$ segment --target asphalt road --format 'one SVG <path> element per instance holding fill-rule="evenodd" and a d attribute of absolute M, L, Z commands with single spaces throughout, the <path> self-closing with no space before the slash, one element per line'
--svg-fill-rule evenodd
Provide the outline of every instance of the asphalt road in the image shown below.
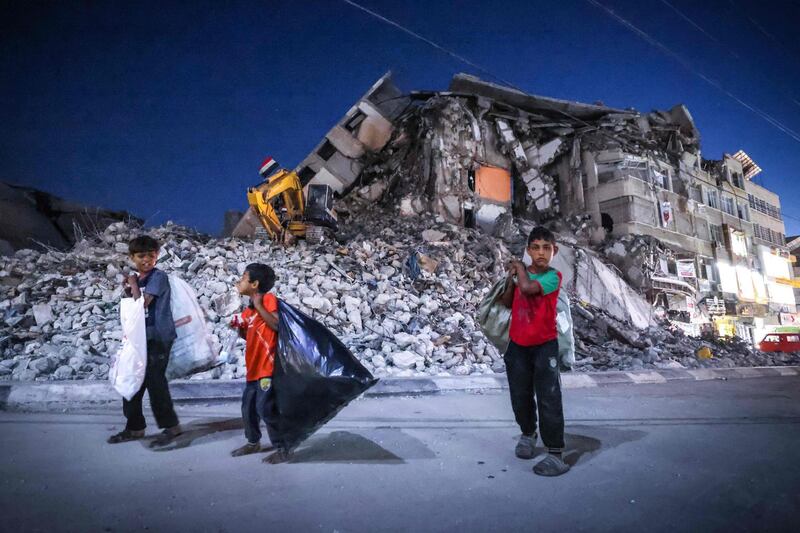
<path fill-rule="evenodd" d="M 538 478 L 530 469 L 541 456 L 527 462 L 512 455 L 517 435 L 506 393 L 376 398 L 357 400 L 299 449 L 292 464 L 264 465 L 260 455 L 232 459 L 227 452 L 243 443 L 238 404 L 180 406 L 179 413 L 187 431 L 174 448 L 154 452 L 142 442 L 107 445 L 104 438 L 121 428 L 122 414 L 110 409 L 61 413 L 0 413 L 0 528 L 4 531 L 355 531 L 727 531 L 791 531 L 800 521 L 800 376 L 648 385 L 619 385 L 566 391 L 567 443 L 572 470 L 561 478 Z"/>

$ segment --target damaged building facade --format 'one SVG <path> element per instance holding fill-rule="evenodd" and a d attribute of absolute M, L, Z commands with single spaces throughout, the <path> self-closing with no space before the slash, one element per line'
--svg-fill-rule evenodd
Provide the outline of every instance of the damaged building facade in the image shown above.
<path fill-rule="evenodd" d="M 699 133 L 688 110 L 682 105 L 648 113 L 531 95 L 458 73 L 446 92 L 401 92 L 387 74 L 375 83 L 295 169 L 303 183 L 328 183 L 340 196 L 353 193 L 382 204 L 397 203 L 405 216 L 432 211 L 452 223 L 479 228 L 495 236 L 512 238 L 512 219 L 548 224 L 566 240 L 591 246 L 604 254 L 634 288 L 647 295 L 655 313 L 667 316 L 692 335 L 709 331 L 756 341 L 771 327 L 796 316 L 794 284 L 777 195 L 751 181 L 762 170 L 742 151 L 715 161 L 702 158 Z"/>

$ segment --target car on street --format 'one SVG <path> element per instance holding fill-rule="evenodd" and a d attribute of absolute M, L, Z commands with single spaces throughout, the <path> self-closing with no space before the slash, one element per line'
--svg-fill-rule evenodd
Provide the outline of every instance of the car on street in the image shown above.
<path fill-rule="evenodd" d="M 774 332 L 766 335 L 761 342 L 756 345 L 758 349 L 765 352 L 796 352 L 800 351 L 800 333 Z"/>

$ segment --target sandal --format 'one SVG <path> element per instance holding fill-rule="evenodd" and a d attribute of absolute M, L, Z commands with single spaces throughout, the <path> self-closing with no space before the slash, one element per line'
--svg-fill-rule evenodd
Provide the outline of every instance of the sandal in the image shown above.
<path fill-rule="evenodd" d="M 175 439 L 177 437 L 182 434 L 182 430 L 180 425 L 177 425 L 170 428 L 165 429 L 150 443 L 150 447 L 153 448 L 164 447 L 170 445 Z"/>
<path fill-rule="evenodd" d="M 248 442 L 244 445 L 232 451 L 230 456 L 235 457 L 243 456 L 255 453 L 257 453 L 262 450 L 259 442 L 253 443 Z"/>
<path fill-rule="evenodd" d="M 267 464 L 277 464 L 284 463 L 290 461 L 293 455 L 291 451 L 282 448 L 278 448 L 275 452 L 263 458 L 262 461 Z"/>
<path fill-rule="evenodd" d="M 570 466 L 559 457 L 551 454 L 548 454 L 545 458 L 536 465 L 533 468 L 534 473 L 538 475 L 551 477 L 555 476 L 559 476 L 570 470 Z"/>
<path fill-rule="evenodd" d="M 126 429 L 111 436 L 107 439 L 107 443 L 113 444 L 132 441 L 142 439 L 145 435 L 145 430 L 130 430 Z"/>
<path fill-rule="evenodd" d="M 522 435 L 519 440 L 515 448 L 515 454 L 518 458 L 525 459 L 532 459 L 535 455 L 535 445 L 537 438 L 536 432 L 532 436 Z"/>

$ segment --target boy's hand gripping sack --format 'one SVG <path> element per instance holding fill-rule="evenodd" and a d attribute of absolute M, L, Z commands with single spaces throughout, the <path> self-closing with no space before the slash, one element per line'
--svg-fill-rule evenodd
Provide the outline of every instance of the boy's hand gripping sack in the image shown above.
<path fill-rule="evenodd" d="M 280 442 L 288 449 L 293 449 L 316 430 L 333 417 L 352 400 L 378 382 L 340 340 L 322 324 L 279 299 L 279 319 L 278 342 L 273 383 L 280 417 L 279 424 Z"/>
<path fill-rule="evenodd" d="M 120 303 L 120 317 L 123 335 L 121 347 L 117 354 L 113 356 L 108 376 L 109 380 L 116 391 L 129 401 L 138 392 L 144 382 L 147 360 L 147 347 L 145 317 L 145 311 L 142 299 L 123 298 Z"/>
<path fill-rule="evenodd" d="M 505 290 L 507 278 L 505 277 L 495 283 L 487 295 L 480 304 L 478 310 L 478 322 L 484 334 L 489 340 L 498 350 L 501 354 L 506 351 L 509 341 L 509 333 L 511 317 L 511 310 L 504 305 L 498 298 Z"/>
<path fill-rule="evenodd" d="M 205 318 L 194 291 L 184 280 L 170 274 L 169 279 L 171 295 L 170 307 L 175 325 L 177 337 L 173 343 L 166 373 L 167 379 L 174 379 L 184 377 L 207 369 L 216 364 L 217 354 L 214 349 L 213 342 L 206 327 Z"/>

